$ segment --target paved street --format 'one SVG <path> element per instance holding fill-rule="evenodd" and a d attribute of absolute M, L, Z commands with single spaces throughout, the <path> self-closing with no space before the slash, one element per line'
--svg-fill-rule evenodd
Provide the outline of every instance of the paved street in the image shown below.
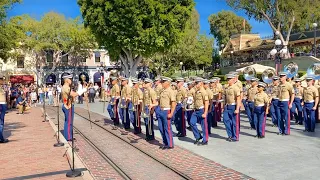
<path fill-rule="evenodd" d="M 64 147 L 53 147 L 57 140 L 53 137 L 54 131 L 48 122 L 42 122 L 42 113 L 40 108 L 34 108 L 24 114 L 25 115 L 17 115 L 15 111 L 9 111 L 5 119 L 5 131 L 4 135 L 11 141 L 5 144 L 0 144 L 0 179 L 51 179 L 49 180 L 58 179 L 67 179 L 66 174 L 70 169 L 67 159 L 63 156 L 66 150 Z M 83 179 L 81 176 L 75 179 Z"/>
<path fill-rule="evenodd" d="M 243 114 L 241 117 L 241 123 L 240 142 L 232 143 L 225 141 L 226 133 L 223 124 L 220 123 L 218 128 L 214 128 L 208 146 L 201 147 L 193 145 L 194 138 L 191 131 L 187 131 L 187 137 L 181 138 L 174 137 L 175 144 L 185 148 L 199 155 L 207 158 L 228 167 L 257 179 L 318 179 L 320 172 L 316 170 L 320 167 L 320 157 L 319 153 L 320 143 L 320 134 L 319 125 L 317 125 L 316 133 L 303 133 L 303 126 L 291 124 L 291 136 L 280 136 L 276 135 L 277 130 L 275 127 L 271 127 L 269 121 L 266 130 L 266 139 L 258 139 L 254 138 L 255 132 L 248 129 L 249 126 L 247 118 Z M 96 103 L 90 104 L 90 110 L 108 117 L 107 112 L 102 113 L 102 103 Z M 156 137 L 161 138 L 159 133 L 156 129 Z M 87 107 L 84 105 L 75 105 L 78 107 Z M 142 127 L 143 131 L 146 128 Z"/>

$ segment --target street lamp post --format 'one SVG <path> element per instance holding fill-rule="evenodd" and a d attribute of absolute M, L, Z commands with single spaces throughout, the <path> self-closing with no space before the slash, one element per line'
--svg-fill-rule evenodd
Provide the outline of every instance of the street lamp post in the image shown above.
<path fill-rule="evenodd" d="M 182 76 L 183 67 L 183 62 L 180 62 L 181 70 L 181 78 L 183 75 Z"/>
<path fill-rule="evenodd" d="M 233 54 L 235 52 L 231 51 L 231 56 L 232 66 L 234 66 L 234 63 Z"/>
<path fill-rule="evenodd" d="M 312 25 L 314 29 L 314 57 L 316 57 L 317 51 L 316 53 L 317 48 L 316 43 L 316 37 L 317 23 L 313 23 Z"/>
<path fill-rule="evenodd" d="M 278 75 L 279 72 L 281 68 L 281 55 L 285 54 L 287 53 L 287 49 L 283 44 L 281 40 L 277 38 L 275 41 L 275 45 L 274 50 L 273 48 L 270 52 L 270 55 L 275 56 L 275 67 L 277 75 Z M 275 33 L 278 37 L 280 33 L 281 32 L 277 31 Z"/>
<path fill-rule="evenodd" d="M 105 67 L 103 63 L 100 63 L 100 66 L 97 68 L 100 74 L 101 86 L 101 99 L 103 102 L 103 114 L 105 111 L 105 96 L 104 81 L 104 69 Z"/>
<path fill-rule="evenodd" d="M 224 44 L 221 44 L 221 50 L 219 56 L 221 57 L 219 58 L 220 60 L 219 68 L 223 67 L 222 66 L 222 57 L 221 56 L 223 52 L 224 46 Z"/>

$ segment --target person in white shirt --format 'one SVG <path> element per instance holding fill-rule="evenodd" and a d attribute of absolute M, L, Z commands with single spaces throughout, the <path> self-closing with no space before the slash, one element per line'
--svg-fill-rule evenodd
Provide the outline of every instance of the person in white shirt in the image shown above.
<path fill-rule="evenodd" d="M 48 90 L 48 95 L 49 101 L 48 105 L 53 105 L 53 89 L 50 84 Z"/>
<path fill-rule="evenodd" d="M 0 116 L 0 143 L 5 143 L 9 142 L 9 140 L 4 138 L 3 134 L 4 128 L 4 120 L 7 108 L 6 92 L 5 91 L 3 86 L 4 84 L 4 77 L 1 73 L 0 76 L 0 110 L 1 108 L 0 113 L 1 113 Z"/>
<path fill-rule="evenodd" d="M 37 94 L 34 89 L 33 91 L 32 89 L 31 95 L 30 93 L 31 98 L 31 102 L 34 106 L 35 107 L 36 107 L 37 99 Z"/>
<path fill-rule="evenodd" d="M 99 88 L 99 87 L 97 83 L 95 83 L 94 88 L 96 93 L 95 98 L 98 98 L 99 96 L 99 90 L 98 92 Z"/>

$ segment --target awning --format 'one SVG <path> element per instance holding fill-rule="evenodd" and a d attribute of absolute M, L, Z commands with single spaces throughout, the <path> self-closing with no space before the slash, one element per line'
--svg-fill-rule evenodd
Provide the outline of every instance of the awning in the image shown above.
<path fill-rule="evenodd" d="M 10 82 L 13 83 L 20 83 L 24 84 L 25 83 L 29 84 L 30 83 L 34 83 L 34 76 L 32 75 L 11 75 L 10 78 Z"/>

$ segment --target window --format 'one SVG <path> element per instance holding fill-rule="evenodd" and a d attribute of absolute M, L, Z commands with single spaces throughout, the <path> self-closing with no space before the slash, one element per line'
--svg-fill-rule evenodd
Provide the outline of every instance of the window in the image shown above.
<path fill-rule="evenodd" d="M 17 58 L 17 68 L 24 68 L 24 59 L 25 61 L 24 56 L 21 56 Z"/>
<path fill-rule="evenodd" d="M 100 55 L 101 57 L 100 53 L 101 52 L 95 52 L 95 62 L 100 62 Z"/>
<path fill-rule="evenodd" d="M 62 52 L 62 62 L 67 63 L 68 61 L 68 54 L 67 56 L 65 52 Z"/>
<path fill-rule="evenodd" d="M 53 51 L 52 50 L 48 50 L 47 52 L 46 50 L 46 58 L 48 63 L 52 63 L 53 61 Z"/>

